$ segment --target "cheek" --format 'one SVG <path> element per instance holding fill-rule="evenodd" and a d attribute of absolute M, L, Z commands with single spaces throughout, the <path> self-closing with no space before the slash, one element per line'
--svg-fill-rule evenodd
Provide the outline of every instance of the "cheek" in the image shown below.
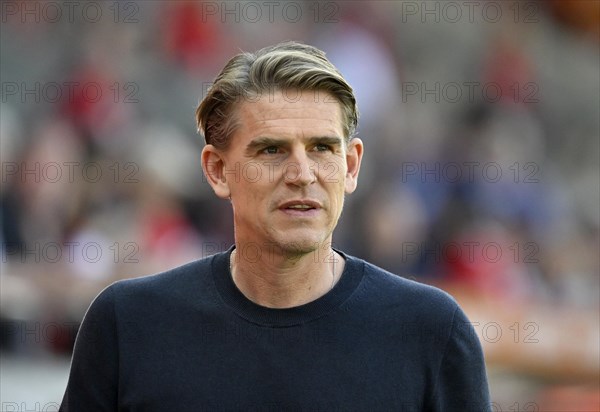
<path fill-rule="evenodd" d="M 248 205 L 248 207 L 251 203 L 255 207 L 263 204 L 268 202 L 270 190 L 269 189 L 269 185 L 262 181 L 256 181 L 258 182 L 247 183 L 246 192 L 246 198 Z"/>
<path fill-rule="evenodd" d="M 241 169 L 236 184 L 241 192 L 243 192 L 245 197 L 250 198 L 255 198 L 263 191 L 267 184 L 268 178 L 267 172 L 256 166 L 252 166 L 244 165 Z"/>
<path fill-rule="evenodd" d="M 339 213 L 343 205 L 345 192 L 344 187 L 344 181 L 334 183 L 330 183 L 329 191 L 330 201 L 336 213 Z"/>
<path fill-rule="evenodd" d="M 324 160 L 323 160 L 316 165 L 314 170 L 317 171 L 319 176 L 322 181 L 329 185 L 333 185 L 343 183 L 345 172 L 346 174 L 346 166 L 344 161 L 338 156 L 331 156 Z"/>

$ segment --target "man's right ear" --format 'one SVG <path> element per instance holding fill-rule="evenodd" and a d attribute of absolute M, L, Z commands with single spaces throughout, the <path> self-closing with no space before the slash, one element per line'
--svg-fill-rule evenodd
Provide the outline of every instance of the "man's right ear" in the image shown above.
<path fill-rule="evenodd" d="M 204 147 L 201 155 L 202 167 L 209 183 L 218 197 L 225 199 L 229 199 L 231 194 L 229 186 L 226 179 L 225 170 L 225 165 L 223 153 L 217 149 L 212 145 L 209 144 Z"/>

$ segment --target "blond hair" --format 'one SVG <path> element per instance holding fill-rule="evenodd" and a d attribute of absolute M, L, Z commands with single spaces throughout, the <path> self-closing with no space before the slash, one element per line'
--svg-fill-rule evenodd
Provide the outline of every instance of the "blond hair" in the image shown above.
<path fill-rule="evenodd" d="M 325 53 L 315 47 L 295 42 L 286 42 L 264 48 L 254 53 L 242 53 L 235 56 L 229 61 L 215 80 L 196 110 L 196 119 L 199 132 L 203 133 L 207 144 L 211 144 L 220 149 L 226 149 L 238 124 L 234 108 L 240 100 L 250 101 L 259 97 L 265 92 L 293 90 L 323 92 L 329 93 L 337 100 L 342 110 L 344 136 L 347 142 L 355 135 L 358 119 L 358 112 L 353 90 L 332 63 L 325 57 Z"/>

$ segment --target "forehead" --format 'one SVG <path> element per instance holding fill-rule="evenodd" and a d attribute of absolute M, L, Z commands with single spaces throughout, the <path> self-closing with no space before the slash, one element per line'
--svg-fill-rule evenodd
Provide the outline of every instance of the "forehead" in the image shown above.
<path fill-rule="evenodd" d="M 276 134 L 329 135 L 343 137 L 342 111 L 340 103 L 329 93 L 323 91 L 277 90 L 276 91 L 266 92 L 255 98 L 243 100 L 238 106 L 236 115 L 238 123 L 238 132 L 242 134 L 258 135 L 263 134 Z"/>

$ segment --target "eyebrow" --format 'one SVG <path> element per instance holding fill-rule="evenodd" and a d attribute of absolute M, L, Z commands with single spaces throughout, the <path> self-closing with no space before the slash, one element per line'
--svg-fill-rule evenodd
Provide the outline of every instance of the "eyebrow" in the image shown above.
<path fill-rule="evenodd" d="M 245 152 L 248 156 L 254 153 L 259 149 L 271 146 L 281 147 L 289 143 L 292 139 L 282 138 L 277 138 L 261 136 L 256 138 L 249 142 L 245 149 Z M 333 146 L 340 146 L 342 143 L 342 138 L 335 136 L 316 136 L 305 139 L 307 144 L 325 144 Z"/>

